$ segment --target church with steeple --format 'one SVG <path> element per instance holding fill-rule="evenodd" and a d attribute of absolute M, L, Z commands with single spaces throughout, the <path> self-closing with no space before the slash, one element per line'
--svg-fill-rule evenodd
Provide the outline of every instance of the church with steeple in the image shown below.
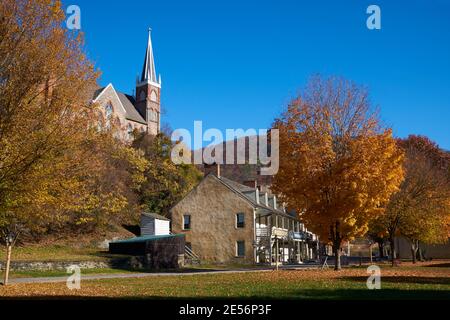
<path fill-rule="evenodd" d="M 132 140 L 134 131 L 145 132 L 151 135 L 157 135 L 160 131 L 161 95 L 161 75 L 157 77 L 154 58 L 151 35 L 151 29 L 149 29 L 147 45 L 143 66 L 141 74 L 136 80 L 136 84 L 135 95 L 130 95 L 117 91 L 111 83 L 104 87 L 96 87 L 92 95 L 92 102 L 96 104 L 100 107 L 101 117 L 105 127 L 109 127 L 113 125 L 118 126 L 121 130 L 121 138 L 124 140 Z"/>

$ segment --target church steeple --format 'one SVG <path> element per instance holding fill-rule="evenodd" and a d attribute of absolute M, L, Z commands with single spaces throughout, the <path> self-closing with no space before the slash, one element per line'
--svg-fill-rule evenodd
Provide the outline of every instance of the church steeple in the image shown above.
<path fill-rule="evenodd" d="M 161 76 L 157 79 L 156 74 L 154 58 L 151 37 L 151 29 L 149 29 L 147 47 L 141 77 L 137 79 L 136 88 L 136 108 L 145 120 L 147 123 L 147 131 L 149 134 L 156 135 L 160 129 L 160 100 L 161 80 Z"/>
<path fill-rule="evenodd" d="M 143 82 L 149 82 L 157 84 L 161 85 L 160 84 L 156 77 L 156 72 L 154 60 L 152 44 L 151 35 L 151 28 L 149 28 L 148 33 L 148 41 L 143 68 L 140 81 Z"/>

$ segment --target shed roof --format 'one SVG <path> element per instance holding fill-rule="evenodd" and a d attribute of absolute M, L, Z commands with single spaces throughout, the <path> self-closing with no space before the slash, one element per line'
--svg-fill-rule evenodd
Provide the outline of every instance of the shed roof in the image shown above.
<path fill-rule="evenodd" d="M 171 234 L 167 235 L 153 235 L 141 236 L 127 239 L 121 240 L 112 241 L 109 243 L 136 243 L 149 241 L 161 239 L 166 238 L 170 238 L 184 236 L 184 234 Z"/>
<path fill-rule="evenodd" d="M 142 215 L 153 218 L 160 220 L 170 221 L 170 219 L 168 219 L 168 218 L 158 214 L 154 213 L 143 212 Z"/>

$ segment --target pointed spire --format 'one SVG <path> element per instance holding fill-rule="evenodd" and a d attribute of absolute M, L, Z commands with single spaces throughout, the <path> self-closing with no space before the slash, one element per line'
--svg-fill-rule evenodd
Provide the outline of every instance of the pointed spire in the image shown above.
<path fill-rule="evenodd" d="M 151 28 L 149 28 L 148 33 L 148 43 L 145 56 L 144 64 L 141 77 L 141 82 L 149 81 L 148 82 L 158 83 L 157 81 L 155 67 L 153 53 L 151 37 Z"/>

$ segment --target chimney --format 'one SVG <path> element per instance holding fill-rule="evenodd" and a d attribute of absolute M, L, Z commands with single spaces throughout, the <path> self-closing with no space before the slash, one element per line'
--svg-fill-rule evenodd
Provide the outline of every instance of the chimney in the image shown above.
<path fill-rule="evenodd" d="M 244 185 L 254 189 L 257 189 L 258 185 L 257 187 L 257 180 L 246 180 L 248 181 L 244 181 L 243 184 Z"/>
<path fill-rule="evenodd" d="M 220 164 L 212 163 L 214 164 L 208 164 L 204 163 L 203 166 L 203 170 L 204 176 L 206 176 L 211 173 L 215 174 L 216 176 L 220 178 Z"/>

